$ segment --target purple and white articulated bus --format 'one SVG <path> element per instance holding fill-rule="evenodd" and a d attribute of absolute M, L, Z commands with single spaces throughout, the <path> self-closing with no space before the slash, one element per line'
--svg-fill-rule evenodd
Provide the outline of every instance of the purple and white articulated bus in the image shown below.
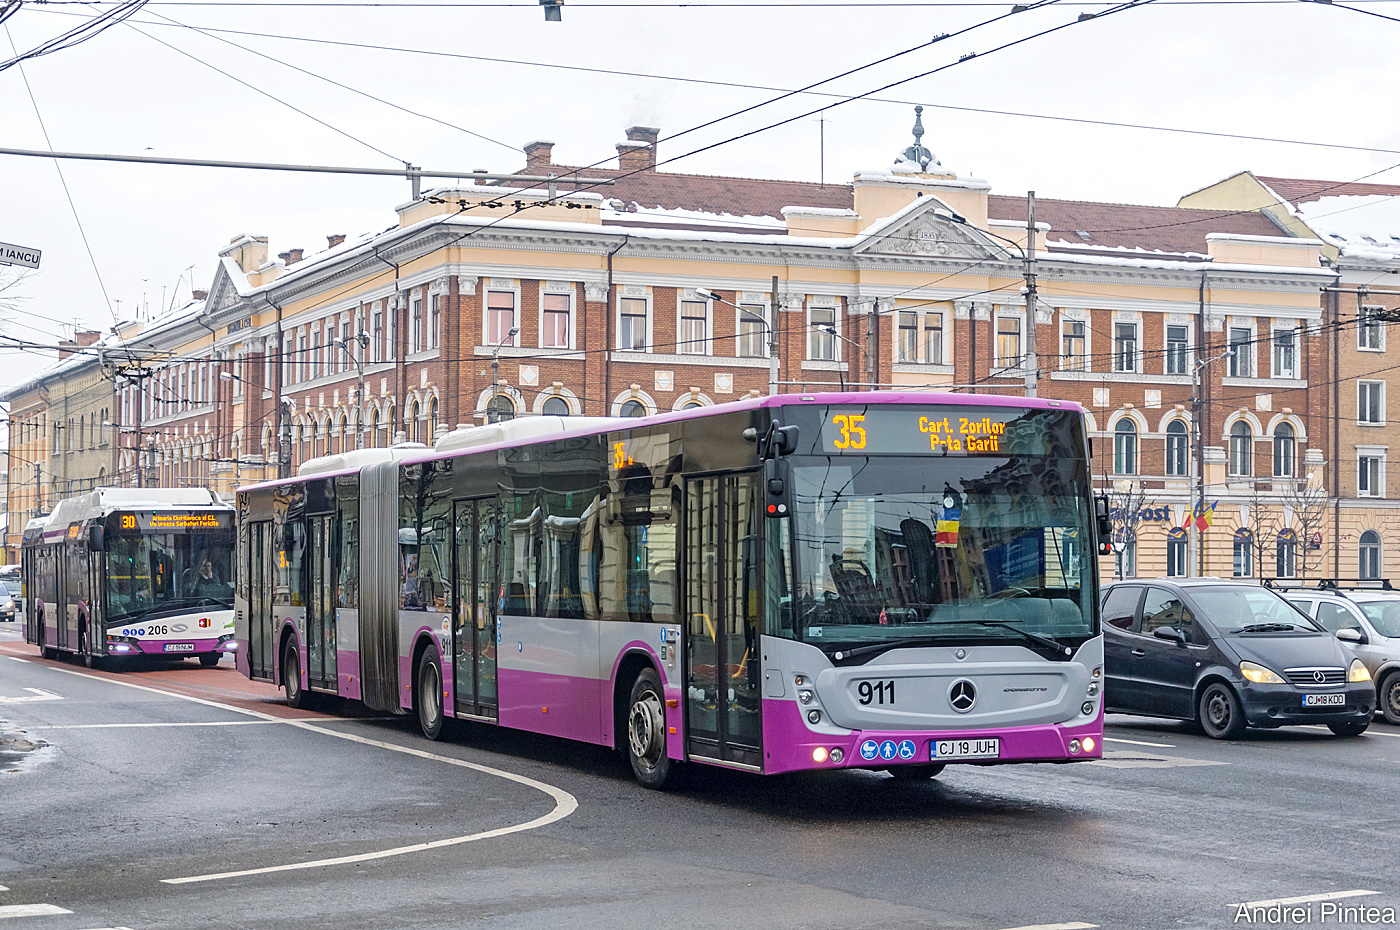
<path fill-rule="evenodd" d="M 49 516 L 32 520 L 23 535 L 22 554 L 26 641 L 39 646 L 45 658 L 72 652 L 92 668 L 108 657 L 161 656 L 198 658 L 207 668 L 217 664 L 222 655 L 233 650 L 233 582 L 234 508 L 207 490 L 196 488 L 98 488 L 90 493 L 60 501 Z"/>
<path fill-rule="evenodd" d="M 1083 409 L 1069 403 L 981 396 L 875 392 L 776 396 L 640 419 L 532 418 L 450 432 L 433 448 L 365 450 L 308 462 L 300 477 L 243 488 L 238 493 L 237 667 L 251 678 L 278 683 L 295 706 L 316 691 L 356 699 L 378 711 L 416 714 L 424 735 L 436 740 L 450 716 L 619 748 L 643 784 L 659 788 L 678 763 L 695 762 L 766 774 L 808 769 L 872 768 L 903 778 L 930 778 L 950 763 L 1070 762 L 1101 757 L 1103 650 L 1098 618 L 1097 550 L 1099 502 L 1092 496 Z"/>

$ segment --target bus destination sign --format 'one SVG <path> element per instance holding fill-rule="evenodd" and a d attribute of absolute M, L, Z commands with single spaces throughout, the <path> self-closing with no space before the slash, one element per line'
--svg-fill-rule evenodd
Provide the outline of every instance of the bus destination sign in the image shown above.
<path fill-rule="evenodd" d="M 1057 417 L 1059 413 L 1011 407 L 878 407 L 873 405 L 865 408 L 833 407 L 821 429 L 821 444 L 823 453 L 838 455 L 901 454 L 1010 455 L 1009 434 L 1016 437 L 1016 454 L 1045 454 L 1049 431 L 1043 421 L 1045 413 Z"/>
<path fill-rule="evenodd" d="M 152 511 L 138 511 L 131 513 L 122 513 L 117 518 L 117 526 L 120 531 L 135 532 L 184 532 L 194 530 L 209 530 L 232 529 L 232 513 L 202 511 L 184 512 Z"/>

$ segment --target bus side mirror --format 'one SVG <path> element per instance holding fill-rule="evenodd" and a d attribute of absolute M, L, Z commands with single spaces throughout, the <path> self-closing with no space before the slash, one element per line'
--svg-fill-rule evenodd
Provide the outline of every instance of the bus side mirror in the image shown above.
<path fill-rule="evenodd" d="M 88 547 L 90 551 L 97 552 L 105 551 L 105 531 L 103 526 L 99 525 L 94 525 L 89 527 L 88 534 Z"/>
<path fill-rule="evenodd" d="M 764 464 L 765 514 L 770 517 L 785 518 L 790 516 L 786 478 L 787 469 L 785 464 L 777 459 L 768 459 Z"/>
<path fill-rule="evenodd" d="M 1109 501 L 1107 495 L 1096 495 L 1094 498 L 1100 554 L 1111 554 L 1113 550 L 1110 540 L 1113 535 L 1113 526 L 1110 518 Z"/>

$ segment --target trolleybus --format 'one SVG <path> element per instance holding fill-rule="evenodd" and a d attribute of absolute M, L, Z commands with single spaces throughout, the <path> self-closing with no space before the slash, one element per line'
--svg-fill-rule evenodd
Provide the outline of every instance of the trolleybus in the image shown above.
<path fill-rule="evenodd" d="M 280 684 L 293 705 L 318 692 L 355 699 L 382 713 L 413 714 L 429 739 L 454 717 L 616 747 L 626 753 L 639 782 L 660 787 L 678 762 L 695 762 L 761 773 L 857 767 L 883 769 L 900 778 L 929 778 L 949 763 L 1070 762 L 1101 757 L 1103 648 L 1098 623 L 1097 540 L 1105 532 L 1106 504 L 1092 496 L 1084 410 L 1069 402 L 964 395 L 876 392 L 775 396 L 639 419 L 533 418 L 457 430 L 430 449 L 368 450 L 306 462 L 299 476 L 238 491 L 237 668 L 251 678 Z"/>
<path fill-rule="evenodd" d="M 233 582 L 234 508 L 207 490 L 196 488 L 103 488 L 59 502 L 49 516 L 33 520 L 25 529 L 22 546 L 26 641 L 40 646 L 45 658 L 71 652 L 91 667 L 109 656 L 161 655 L 199 658 L 202 665 L 213 666 L 234 647 Z"/>

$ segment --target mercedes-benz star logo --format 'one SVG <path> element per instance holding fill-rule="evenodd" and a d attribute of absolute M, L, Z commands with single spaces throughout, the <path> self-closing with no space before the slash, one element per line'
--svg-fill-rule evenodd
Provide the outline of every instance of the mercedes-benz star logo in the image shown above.
<path fill-rule="evenodd" d="M 949 693 L 949 701 L 954 710 L 960 713 L 966 713 L 972 709 L 976 701 L 976 688 L 971 681 L 964 679 L 959 679 L 950 686 Z"/>
<path fill-rule="evenodd" d="M 1326 677 L 1324 672 L 1321 670 L 1315 670 L 1313 674 L 1314 680 L 1319 683 L 1325 682 Z"/>

